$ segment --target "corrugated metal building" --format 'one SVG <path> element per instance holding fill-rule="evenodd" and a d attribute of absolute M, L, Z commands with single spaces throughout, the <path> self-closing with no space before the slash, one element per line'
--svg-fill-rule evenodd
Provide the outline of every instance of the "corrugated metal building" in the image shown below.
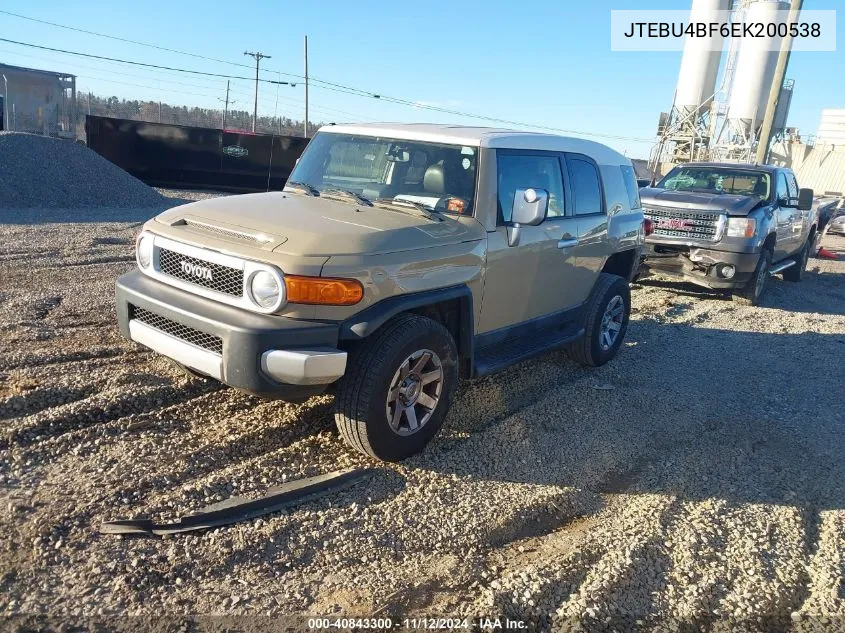
<path fill-rule="evenodd" d="M 815 146 L 808 145 L 795 140 L 784 144 L 776 144 L 773 148 L 771 163 L 791 167 L 796 173 L 800 186 L 812 188 L 817 195 L 830 194 L 840 196 L 845 195 L 845 142 L 841 145 L 822 145 L 817 142 Z"/>
<path fill-rule="evenodd" d="M 845 109 L 822 109 L 821 120 L 816 137 L 816 144 L 833 145 L 845 145 Z"/>
<path fill-rule="evenodd" d="M 0 116 L 2 120 L 1 129 L 53 136 L 73 137 L 76 114 L 76 79 L 74 75 L 15 66 L 0 64 Z"/>

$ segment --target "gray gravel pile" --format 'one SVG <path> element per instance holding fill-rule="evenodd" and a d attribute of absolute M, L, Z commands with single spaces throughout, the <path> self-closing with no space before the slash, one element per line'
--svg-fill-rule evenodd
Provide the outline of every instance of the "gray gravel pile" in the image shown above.
<path fill-rule="evenodd" d="M 56 615 L 181 614 L 468 615 L 507 615 L 528 620 L 540 630 L 586 627 L 590 630 L 725 630 L 840 629 L 845 620 L 845 416 L 836 368 L 845 349 L 845 262 L 811 260 L 807 280 L 797 285 L 774 279 L 765 306 L 754 308 L 660 278 L 633 289 L 635 312 L 623 350 L 614 362 L 595 370 L 580 369 L 560 351 L 461 387 L 443 433 L 425 453 L 401 465 L 379 465 L 375 477 L 353 488 L 268 517 L 198 534 L 124 540 L 96 533 L 101 520 L 142 516 L 170 520 L 232 495 L 256 496 L 284 481 L 370 462 L 344 446 L 333 426 L 329 394 L 297 405 L 264 401 L 179 374 L 167 361 L 120 339 L 113 319 L 113 278 L 132 267 L 132 223 L 0 227 L 0 508 L 0 614 L 45 613 Z M 845 239 L 829 238 L 828 247 L 845 249 Z"/>
<path fill-rule="evenodd" d="M 71 141 L 28 134 L 0 131 L 0 209 L 87 208 L 115 207 L 120 208 L 157 207 L 166 202 L 157 192 L 85 146 Z"/>

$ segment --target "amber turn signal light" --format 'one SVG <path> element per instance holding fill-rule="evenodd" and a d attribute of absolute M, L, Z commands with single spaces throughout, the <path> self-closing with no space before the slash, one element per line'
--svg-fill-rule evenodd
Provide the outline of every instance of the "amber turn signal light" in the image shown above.
<path fill-rule="evenodd" d="M 328 278 L 289 275 L 284 277 L 288 302 L 293 303 L 319 305 L 354 305 L 363 299 L 363 286 L 359 281 L 352 279 Z"/>

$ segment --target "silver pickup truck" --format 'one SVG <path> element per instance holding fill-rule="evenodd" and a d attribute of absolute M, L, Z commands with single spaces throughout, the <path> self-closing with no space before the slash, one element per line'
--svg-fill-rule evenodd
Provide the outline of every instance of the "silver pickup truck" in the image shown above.
<path fill-rule="evenodd" d="M 137 243 L 137 268 L 117 281 L 117 314 L 122 335 L 173 359 L 186 368 L 247 392 L 294 401 L 331 388 L 336 392 L 336 422 L 344 438 L 358 450 L 383 460 L 399 460 L 421 450 L 443 424 L 458 378 L 485 375 L 553 348 L 565 347 L 576 361 L 592 367 L 613 359 L 624 338 L 630 311 L 629 281 L 637 269 L 646 230 L 634 172 L 629 159 L 605 146 L 585 140 L 503 130 L 424 125 L 325 126 L 310 142 L 282 192 L 215 198 L 170 209 L 146 223 Z"/>
<path fill-rule="evenodd" d="M 651 271 L 672 275 L 706 288 L 731 290 L 736 301 L 757 306 L 763 296 L 769 276 L 782 272 L 785 280 L 800 282 L 814 244 L 818 225 L 817 213 L 813 209 L 813 190 L 799 188 L 793 172 L 789 169 L 766 165 L 722 163 L 690 163 L 674 167 L 657 185 L 639 190 L 646 216 L 652 223 L 653 231 L 647 239 L 641 276 Z"/>

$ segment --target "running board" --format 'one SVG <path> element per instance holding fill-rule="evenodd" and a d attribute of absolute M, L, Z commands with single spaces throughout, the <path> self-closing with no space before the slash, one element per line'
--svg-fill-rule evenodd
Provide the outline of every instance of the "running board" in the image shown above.
<path fill-rule="evenodd" d="M 792 266 L 796 264 L 796 260 L 790 259 L 772 267 L 769 271 L 769 275 L 773 276 Z"/>
<path fill-rule="evenodd" d="M 499 343 L 477 350 L 474 364 L 475 368 L 475 376 L 484 376 L 494 373 L 511 365 L 527 360 L 551 350 L 558 349 L 584 335 L 584 329 L 578 325 L 570 325 L 554 329 L 545 329 Z"/>

